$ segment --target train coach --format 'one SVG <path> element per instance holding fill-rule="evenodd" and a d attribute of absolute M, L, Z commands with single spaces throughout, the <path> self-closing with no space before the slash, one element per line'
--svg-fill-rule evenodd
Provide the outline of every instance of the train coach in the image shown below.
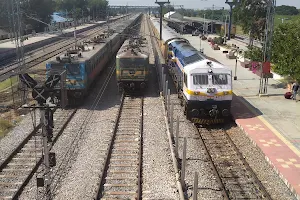
<path fill-rule="evenodd" d="M 126 40 L 118 52 L 116 58 L 116 71 L 118 86 L 120 91 L 129 91 L 142 90 L 146 88 L 148 82 L 150 70 L 149 65 L 149 56 L 147 42 L 146 38 L 140 36 L 136 36 Z"/>
<path fill-rule="evenodd" d="M 124 41 L 125 40 L 124 36 L 120 33 L 114 33 L 105 39 L 104 34 L 95 37 L 88 41 L 77 46 L 76 48 L 69 50 L 63 54 L 49 61 L 46 65 L 47 75 L 51 73 L 60 72 L 66 69 L 66 87 L 69 105 L 77 105 L 81 103 L 83 99 L 87 94 L 90 87 L 96 78 L 105 67 L 108 62 L 112 57 L 112 55 L 116 53 Z M 126 32 L 130 26 L 132 26 L 139 19 L 141 15 L 139 17 L 135 16 L 125 23 L 121 25 L 123 27 L 117 27 L 116 29 Z"/>
<path fill-rule="evenodd" d="M 184 106 L 184 112 L 187 118 L 188 119 L 197 124 L 212 124 L 223 123 L 231 118 L 231 114 L 232 90 L 232 70 L 221 64 L 208 59 L 191 45 L 188 40 L 180 37 L 175 33 L 170 28 L 163 26 L 162 33 L 162 41 L 159 41 L 160 49 L 165 59 L 165 61 L 177 89 L 182 106 Z M 157 38 L 159 38 L 159 24 L 158 20 L 152 19 L 152 27 Z"/>

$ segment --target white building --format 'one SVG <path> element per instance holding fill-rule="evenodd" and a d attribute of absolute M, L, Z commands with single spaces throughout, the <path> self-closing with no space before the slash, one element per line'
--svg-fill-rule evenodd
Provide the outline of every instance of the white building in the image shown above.
<path fill-rule="evenodd" d="M 173 11 L 166 13 L 164 16 L 164 18 L 169 18 L 181 20 L 183 19 L 183 16 L 181 14 L 174 11 Z"/>

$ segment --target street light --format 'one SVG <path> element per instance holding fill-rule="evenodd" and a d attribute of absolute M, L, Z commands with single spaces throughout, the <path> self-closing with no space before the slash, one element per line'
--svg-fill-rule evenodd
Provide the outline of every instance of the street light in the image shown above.
<path fill-rule="evenodd" d="M 227 0 L 226 1 L 225 3 L 229 5 L 230 6 L 230 10 L 229 15 L 230 13 L 229 23 L 228 38 L 229 41 L 231 38 L 231 34 L 232 18 L 232 8 L 236 5 L 242 2 L 241 1 L 241 0 L 234 1 L 230 1 L 230 2 Z"/>
<path fill-rule="evenodd" d="M 156 0 L 156 2 L 154 2 L 160 6 L 160 40 L 162 40 L 162 18 L 163 8 L 164 4 L 169 4 L 170 3 L 169 0 L 167 1 L 163 1 L 159 2 Z"/>
<path fill-rule="evenodd" d="M 235 50 L 236 55 L 235 59 L 236 57 L 235 69 L 235 73 L 234 80 L 237 80 L 237 57 L 239 52 L 239 48 L 238 46 Z"/>

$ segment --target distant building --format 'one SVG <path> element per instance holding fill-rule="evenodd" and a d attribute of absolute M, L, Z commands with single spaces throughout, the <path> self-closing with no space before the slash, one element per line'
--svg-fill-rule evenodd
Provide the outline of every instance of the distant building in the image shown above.
<path fill-rule="evenodd" d="M 60 29 L 69 27 L 73 25 L 72 21 L 73 21 L 72 19 L 68 18 L 62 17 L 62 14 L 57 12 L 55 12 L 50 16 L 52 17 L 51 24 L 55 26 Z"/>
<path fill-rule="evenodd" d="M 166 13 L 164 16 L 164 18 L 169 18 L 181 20 L 183 19 L 183 16 L 181 14 L 174 11 L 173 11 Z"/>

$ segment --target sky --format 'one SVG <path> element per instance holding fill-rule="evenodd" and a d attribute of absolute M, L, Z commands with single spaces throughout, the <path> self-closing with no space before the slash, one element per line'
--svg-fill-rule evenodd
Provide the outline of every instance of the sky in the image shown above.
<path fill-rule="evenodd" d="M 229 6 L 223 2 L 225 2 L 225 0 L 170 0 L 171 4 L 178 5 L 184 5 L 184 8 L 203 9 L 211 8 L 214 4 L 215 6 L 216 7 L 222 7 L 229 8 Z M 109 5 L 126 5 L 127 2 L 128 4 L 129 5 L 139 5 L 143 6 L 154 5 L 155 0 L 107 0 L 109 1 Z M 277 0 L 277 6 L 282 5 L 287 5 L 294 6 L 300 9 L 300 0 Z M 167 1 L 165 0 L 157 0 L 160 1 Z"/>

